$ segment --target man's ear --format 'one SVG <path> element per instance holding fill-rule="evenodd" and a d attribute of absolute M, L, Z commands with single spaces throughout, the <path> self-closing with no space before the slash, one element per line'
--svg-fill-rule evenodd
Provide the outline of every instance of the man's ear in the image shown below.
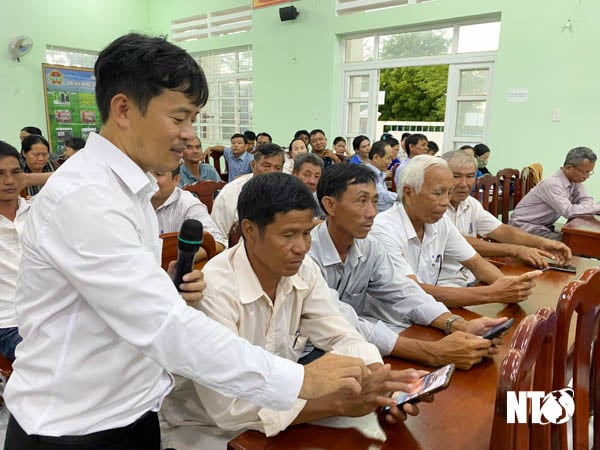
<path fill-rule="evenodd" d="M 242 235 L 246 241 L 250 241 L 255 239 L 258 234 L 258 228 L 256 224 L 248 219 L 243 219 L 241 222 L 241 231 Z"/>
<path fill-rule="evenodd" d="M 321 200 L 322 203 L 324 208 L 327 213 L 327 214 L 332 216 L 335 214 L 335 210 L 336 202 L 335 198 L 331 196 L 323 196 Z"/>
<path fill-rule="evenodd" d="M 132 105 L 131 99 L 123 93 L 119 93 L 112 97 L 110 104 L 110 110 L 109 117 L 115 121 L 119 127 L 124 128 L 129 125 L 129 115 Z"/>

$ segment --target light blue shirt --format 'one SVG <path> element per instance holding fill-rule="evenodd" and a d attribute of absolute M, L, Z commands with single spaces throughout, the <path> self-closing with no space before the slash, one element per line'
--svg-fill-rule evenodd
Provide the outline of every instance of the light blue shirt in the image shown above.
<path fill-rule="evenodd" d="M 397 193 L 388 190 L 385 179 L 385 172 L 383 172 L 371 164 L 369 163 L 364 165 L 374 172 L 377 176 L 376 188 L 378 195 L 378 201 L 377 206 L 378 212 L 382 212 L 388 209 L 393 206 L 397 199 Z"/>
<path fill-rule="evenodd" d="M 180 178 L 179 187 L 182 188 L 186 185 L 195 183 L 204 180 L 209 180 L 218 182 L 222 181 L 222 180 L 215 168 L 211 164 L 199 163 L 200 174 L 200 178 L 196 178 L 187 167 L 183 163 L 180 167 Z"/>
<path fill-rule="evenodd" d="M 228 165 L 228 175 L 229 173 L 228 181 L 231 182 L 237 177 L 241 175 L 247 174 L 251 172 L 251 161 L 253 160 L 253 156 L 248 153 L 245 150 L 244 153 L 238 157 L 235 157 L 230 147 L 226 147 L 223 152 L 223 155 Z"/>

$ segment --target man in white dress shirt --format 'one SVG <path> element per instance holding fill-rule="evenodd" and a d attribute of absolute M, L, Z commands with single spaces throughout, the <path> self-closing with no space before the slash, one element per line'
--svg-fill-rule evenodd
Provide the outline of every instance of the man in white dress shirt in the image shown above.
<path fill-rule="evenodd" d="M 480 202 L 470 195 L 476 182 L 477 160 L 467 152 L 456 150 L 442 155 L 453 174 L 454 184 L 449 205 L 445 214 L 477 252 L 483 256 L 509 256 L 518 258 L 534 267 L 544 267 L 548 265 L 547 258 L 553 259 L 557 264 L 565 264 L 569 262 L 572 256 L 571 249 L 561 242 L 530 234 L 516 227 L 504 224 L 483 208 Z M 465 270 L 460 262 L 451 258 L 446 258 L 439 279 L 442 284 L 447 281 L 454 284 L 463 278 L 466 282 L 475 278 L 463 277 Z M 478 236 L 494 239 L 494 242 L 478 238 Z"/>
<path fill-rule="evenodd" d="M 445 160 L 428 155 L 420 155 L 413 158 L 403 171 L 398 188 L 399 202 L 387 211 L 376 216 L 371 235 L 382 243 L 388 251 L 398 272 L 417 281 L 424 290 L 449 306 L 464 306 L 492 302 L 509 303 L 526 300 L 535 284 L 532 279 L 542 274 L 538 270 L 515 276 L 504 276 L 500 270 L 482 257 L 471 247 L 445 214 L 453 187 L 453 178 Z M 488 286 L 460 287 L 460 279 L 455 285 L 452 281 L 442 286 L 439 279 L 443 267 L 447 258 L 458 261 Z"/>
<path fill-rule="evenodd" d="M 257 430 L 271 437 L 291 425 L 336 416 L 362 416 L 382 406 L 392 405 L 393 418 L 402 420 L 406 417 L 385 394 L 391 390 L 405 390 L 418 381 L 416 370 L 391 371 L 383 366 L 381 357 L 376 347 L 368 343 L 342 316 L 318 267 L 312 259 L 305 256 L 309 249 L 315 207 L 311 192 L 300 181 L 286 174 L 272 173 L 254 178 L 244 185 L 238 201 L 238 210 L 244 240 L 207 263 L 204 269 L 207 286 L 199 309 L 240 336 L 282 357 L 295 361 L 302 355 L 307 340 L 325 351 L 361 358 L 372 372 L 361 381 L 365 387 L 360 394 L 336 394 L 314 401 L 297 400 L 291 409 L 284 411 L 274 411 L 244 399 L 229 398 L 211 389 L 189 380 L 183 380 L 164 402 L 161 413 L 171 427 L 166 428 L 164 445 L 183 450 L 193 450 L 206 447 L 204 434 L 217 434 L 212 430 L 206 430 L 207 426 L 231 431 L 230 438 L 246 429 Z M 190 425 L 197 435 L 193 441 Z M 416 410 L 406 409 L 414 414 Z"/>
<path fill-rule="evenodd" d="M 310 255 L 318 264 L 329 287 L 337 292 L 341 301 L 340 308 L 346 317 L 356 325 L 368 341 L 376 345 L 384 356 L 391 355 L 406 358 L 430 365 L 441 365 L 453 362 L 460 368 L 467 369 L 481 361 L 483 357 L 496 353 L 497 349 L 491 346 L 491 342 L 477 336 L 506 319 L 492 319 L 485 317 L 469 321 L 450 313 L 447 307 L 426 293 L 412 280 L 399 273 L 383 245 L 368 234 L 376 214 L 377 197 L 375 174 L 363 165 L 341 163 L 330 167 L 325 170 L 317 189 L 318 198 L 328 218 L 313 230 Z M 445 332 L 446 336 L 436 341 L 425 341 L 408 338 L 397 334 L 414 323 L 437 328 Z"/>
<path fill-rule="evenodd" d="M 204 284 L 200 271 L 185 274 L 180 294 L 167 274 L 161 269 L 157 219 L 149 200 L 158 187 L 148 170 L 166 171 L 176 168 L 186 141 L 193 139 L 195 118 L 209 96 L 205 76 L 192 57 L 166 40 L 132 33 L 118 38 L 100 53 L 95 65 L 96 99 L 104 124 L 99 134 L 91 134 L 85 148 L 67 160 L 37 197 L 24 228 L 22 257 L 15 301 L 19 330 L 23 340 L 17 347 L 14 369 L 4 394 L 10 414 L 5 443 L 5 450 L 66 449 L 159 450 L 160 434 L 156 412 L 173 385 L 171 371 L 191 378 L 227 395 L 248 399 L 263 406 L 281 410 L 289 409 L 298 398 L 317 398 L 343 387 L 359 390 L 365 363 L 354 358 L 329 355 L 304 367 L 255 347 L 185 303 L 201 300 Z"/>

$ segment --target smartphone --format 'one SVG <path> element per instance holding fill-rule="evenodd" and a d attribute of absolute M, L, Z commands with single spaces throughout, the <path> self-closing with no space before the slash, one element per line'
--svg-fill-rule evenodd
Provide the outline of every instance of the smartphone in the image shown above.
<path fill-rule="evenodd" d="M 499 336 L 510 328 L 514 323 L 514 318 L 509 318 L 508 320 L 494 327 L 487 332 L 481 336 L 485 339 L 492 339 Z"/>
<path fill-rule="evenodd" d="M 572 273 L 576 273 L 576 267 L 571 265 L 561 265 L 554 263 L 548 263 L 549 268 L 552 270 L 562 271 Z"/>
<path fill-rule="evenodd" d="M 449 364 L 429 373 L 421 378 L 418 386 L 412 393 L 408 393 L 400 391 L 395 392 L 392 397 L 396 402 L 398 406 L 400 406 L 406 403 L 415 403 L 425 396 L 429 395 L 447 388 L 455 369 L 455 364 Z"/>

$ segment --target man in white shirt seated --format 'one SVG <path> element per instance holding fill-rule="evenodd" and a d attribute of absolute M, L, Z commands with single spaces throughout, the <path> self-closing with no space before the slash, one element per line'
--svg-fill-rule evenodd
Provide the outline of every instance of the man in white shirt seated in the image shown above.
<path fill-rule="evenodd" d="M 206 448 L 202 428 L 196 427 L 194 442 L 189 427 L 193 425 L 210 426 L 239 433 L 247 429 L 257 430 L 271 437 L 291 425 L 336 416 L 363 416 L 382 406 L 391 406 L 391 418 L 405 420 L 405 412 L 417 413 L 412 405 L 401 412 L 387 396 L 390 390 L 408 390 L 423 372 L 414 370 L 392 371 L 383 366 L 381 357 L 376 347 L 368 343 L 342 316 L 318 267 L 311 258 L 305 257 L 310 247 L 310 237 L 315 211 L 312 194 L 299 180 L 287 174 L 272 173 L 251 179 L 242 190 L 237 205 L 243 238 L 240 243 L 209 261 L 203 270 L 207 287 L 198 309 L 248 341 L 282 357 L 295 361 L 301 356 L 308 339 L 324 351 L 361 358 L 372 372 L 362 379 L 363 390 L 360 394 L 338 393 L 312 401 L 298 400 L 288 411 L 274 411 L 242 399 L 231 398 L 186 379 L 165 399 L 161 412 L 167 423 L 163 445 L 185 450 Z"/>
<path fill-rule="evenodd" d="M 251 162 L 251 167 L 252 173 L 243 175 L 230 182 L 224 187 L 216 198 L 211 213 L 211 217 L 225 236 L 228 236 L 232 226 L 237 221 L 237 200 L 242 188 L 253 176 L 273 172 L 280 172 L 283 170 L 284 158 L 285 157 L 283 149 L 278 144 L 265 144 L 257 147 Z"/>
<path fill-rule="evenodd" d="M 0 355 L 12 362 L 15 358 L 15 347 L 22 340 L 18 332 L 16 312 L 14 307 L 17 276 L 21 257 L 22 235 L 24 225 L 30 206 L 28 201 L 20 197 L 20 192 L 25 184 L 24 175 L 20 163 L 18 151 L 8 143 L 0 141 Z"/>
<path fill-rule="evenodd" d="M 365 165 L 377 175 L 377 182 L 376 186 L 378 194 L 378 204 L 377 206 L 378 212 L 382 212 L 390 208 L 395 202 L 397 198 L 397 194 L 388 190 L 386 183 L 386 177 L 388 173 L 387 169 L 391 163 L 392 157 L 392 152 L 390 144 L 384 141 L 377 141 L 372 146 L 369 152 L 369 162 Z"/>
<path fill-rule="evenodd" d="M 382 355 L 391 355 L 406 358 L 430 365 L 441 365 L 453 362 L 460 368 L 467 369 L 487 356 L 498 352 L 489 340 L 482 339 L 478 336 L 505 319 L 492 319 L 485 317 L 469 321 L 450 313 L 447 307 L 422 290 L 415 282 L 399 273 L 383 245 L 376 239 L 368 235 L 376 215 L 377 196 L 375 174 L 363 165 L 349 164 L 338 164 L 326 168 L 317 188 L 317 194 L 321 205 L 328 218 L 313 230 L 310 255 L 318 264 L 329 287 L 337 292 L 341 301 L 340 308 L 346 317 L 357 324 L 364 337 L 378 347 Z M 397 334 L 414 323 L 440 329 L 449 335 L 437 341 L 423 341 L 404 337 Z"/>
<path fill-rule="evenodd" d="M 583 184 L 594 172 L 597 156 L 592 150 L 586 147 L 576 147 L 569 151 L 562 167 L 553 175 L 537 184 L 532 190 L 525 195 L 514 210 L 509 223 L 531 233 L 551 239 L 562 240 L 562 234 L 554 228 L 555 223 L 561 216 L 568 219 L 578 216 L 600 214 L 600 203 L 596 202 L 587 192 Z"/>
<path fill-rule="evenodd" d="M 388 251 L 398 272 L 417 281 L 426 292 L 449 306 L 464 306 L 492 302 L 511 303 L 526 300 L 535 284 L 532 280 L 543 272 L 537 271 L 528 272 L 520 276 L 504 276 L 500 270 L 482 257 L 471 247 L 445 214 L 453 187 L 453 177 L 445 160 L 428 155 L 421 155 L 413 158 L 403 171 L 398 188 L 399 201 L 392 208 L 376 217 L 371 235 L 380 241 Z M 446 280 L 442 286 L 439 278 L 447 257 L 458 261 L 488 286 L 462 287 L 462 275 L 458 273 L 455 280 Z"/>
<path fill-rule="evenodd" d="M 557 263 L 562 265 L 568 263 L 572 257 L 571 250 L 561 242 L 530 234 L 516 227 L 504 224 L 483 208 L 480 202 L 470 195 L 475 184 L 478 166 L 476 158 L 463 151 L 453 151 L 443 154 L 442 158 L 447 161 L 449 169 L 453 172 L 454 186 L 451 195 L 450 203 L 445 214 L 459 231 L 480 255 L 488 257 L 493 256 L 509 256 L 518 258 L 534 267 L 547 267 L 547 258 L 553 259 Z M 456 284 L 457 274 L 464 270 L 459 261 L 447 258 L 444 262 L 440 276 L 440 282 L 448 280 Z M 495 242 L 491 242 L 477 237 L 492 238 Z"/>
<path fill-rule="evenodd" d="M 180 179 L 180 165 L 172 171 L 159 172 L 155 171 L 151 172 L 157 182 L 159 189 L 150 199 L 158 219 L 160 234 L 180 231 L 183 223 L 186 219 L 195 219 L 203 223 L 203 230 L 210 233 L 215 240 L 217 254 L 227 248 L 227 239 L 212 220 L 206 206 L 191 193 L 178 187 Z M 196 255 L 196 261 L 208 258 L 206 252 L 201 246 Z"/>

